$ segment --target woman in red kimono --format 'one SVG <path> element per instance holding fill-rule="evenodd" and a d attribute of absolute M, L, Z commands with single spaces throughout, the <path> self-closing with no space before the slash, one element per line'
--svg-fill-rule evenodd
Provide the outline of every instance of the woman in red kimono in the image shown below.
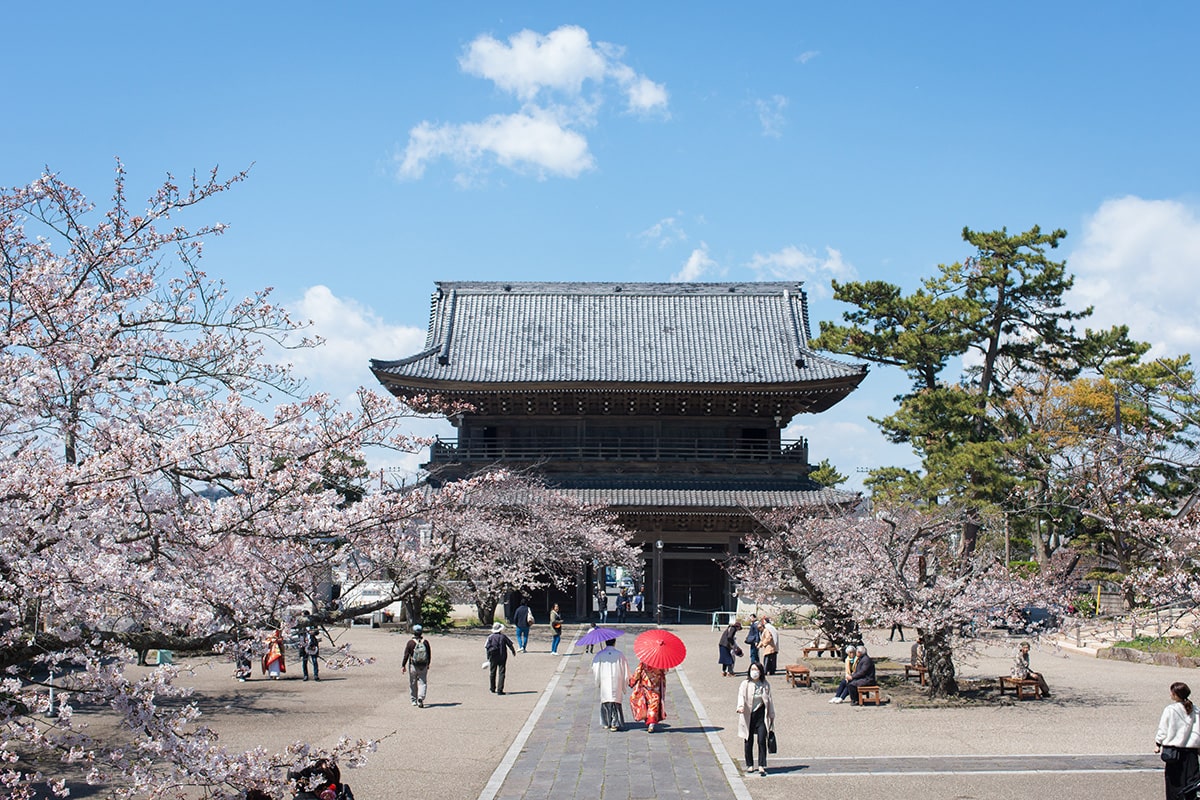
<path fill-rule="evenodd" d="M 640 663 L 629 681 L 629 686 L 633 688 L 630 699 L 630 704 L 635 721 L 646 721 L 648 732 L 653 732 L 656 723 L 666 719 L 664 700 L 666 671 L 662 669 L 647 666 L 645 663 Z"/>
<path fill-rule="evenodd" d="M 271 679 L 277 680 L 280 674 L 286 672 L 286 667 L 283 650 L 284 640 L 281 630 L 277 628 L 272 635 L 268 637 L 267 642 L 268 648 L 262 659 L 262 673 L 270 675 Z"/>

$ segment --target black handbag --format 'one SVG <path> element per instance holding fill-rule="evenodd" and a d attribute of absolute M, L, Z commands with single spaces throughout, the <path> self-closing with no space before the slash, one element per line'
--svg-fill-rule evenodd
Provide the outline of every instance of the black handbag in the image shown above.
<path fill-rule="evenodd" d="M 1172 746 L 1162 745 L 1160 754 L 1161 760 L 1166 763 L 1175 763 L 1180 762 L 1183 758 L 1183 749 Z"/>
<path fill-rule="evenodd" d="M 777 751 L 777 742 L 776 735 L 773 729 L 768 731 L 767 742 L 767 752 L 774 755 Z"/>

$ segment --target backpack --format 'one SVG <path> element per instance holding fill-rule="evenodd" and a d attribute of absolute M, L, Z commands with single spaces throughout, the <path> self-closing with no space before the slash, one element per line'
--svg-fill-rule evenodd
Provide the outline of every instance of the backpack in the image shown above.
<path fill-rule="evenodd" d="M 319 653 L 319 641 L 317 635 L 314 633 L 309 633 L 306 638 L 304 646 L 304 653 L 313 657 Z"/>
<path fill-rule="evenodd" d="M 414 640 L 414 649 L 410 659 L 412 666 L 421 667 L 428 665 L 429 661 L 429 651 L 428 644 L 423 638 L 420 640 Z"/>

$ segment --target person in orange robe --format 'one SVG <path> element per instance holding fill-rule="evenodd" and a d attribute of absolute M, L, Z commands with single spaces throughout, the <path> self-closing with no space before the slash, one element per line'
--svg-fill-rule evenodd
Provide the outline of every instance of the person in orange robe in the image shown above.
<path fill-rule="evenodd" d="M 629 686 L 633 689 L 630 699 L 630 704 L 635 721 L 646 721 L 648 732 L 653 732 L 656 724 L 666 719 L 664 699 L 666 674 L 665 670 L 648 666 L 640 662 L 637 668 L 629 680 Z"/>
<path fill-rule="evenodd" d="M 280 629 L 276 629 L 267 640 L 268 649 L 262 660 L 262 673 L 270 675 L 271 679 L 277 680 L 282 673 L 286 673 L 286 667 L 283 649 L 284 639 Z"/>

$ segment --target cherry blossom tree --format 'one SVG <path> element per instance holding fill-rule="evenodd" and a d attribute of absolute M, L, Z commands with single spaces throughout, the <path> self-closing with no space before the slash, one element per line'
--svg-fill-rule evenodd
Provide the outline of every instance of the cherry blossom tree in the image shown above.
<path fill-rule="evenodd" d="M 141 209 L 127 199 L 124 168 L 118 165 L 111 208 L 99 213 L 80 192 L 53 174 L 0 193 L 0 656 L 1 783 L 7 796 L 30 797 L 41 780 L 62 791 L 51 764 L 74 762 L 92 783 L 116 786 L 111 796 L 180 797 L 202 791 L 212 798 L 239 797 L 250 787 L 281 789 L 287 770 L 315 754 L 301 742 L 282 753 L 225 751 L 191 703 L 162 703 L 162 698 L 186 696 L 166 666 L 145 675 L 125 673 L 131 649 L 215 647 L 245 632 L 286 624 L 289 608 L 314 604 L 319 620 L 335 621 L 362 610 L 331 608 L 320 595 L 331 566 L 348 552 L 412 549 L 414 521 L 472 488 L 470 482 L 431 497 L 413 493 L 376 493 L 347 503 L 347 487 L 363 486 L 366 447 L 413 448 L 402 427 L 412 412 L 392 398 L 364 391 L 345 409 L 325 395 L 305 395 L 295 377 L 263 356 L 267 345 L 313 346 L 267 291 L 236 301 L 198 268 L 204 242 L 225 230 L 222 225 L 185 226 L 194 206 L 233 187 L 245 175 L 168 178 Z M 75 718 L 80 703 L 107 710 L 121 725 L 111 741 L 92 739 Z M 371 748 L 367 742 L 343 742 L 327 754 L 351 764 Z M 56 674 L 59 701 L 51 718 L 48 681 Z"/>
<path fill-rule="evenodd" d="M 735 576 L 748 578 L 757 591 L 800 591 L 817 605 L 826 634 L 843 643 L 859 624 L 882 626 L 899 623 L 916 629 L 924 641 L 931 697 L 946 696 L 958 693 L 953 653 L 960 633 L 986 621 L 996 610 L 1022 607 L 1057 597 L 1058 575 L 1052 570 L 1031 577 L 1012 574 L 997 555 L 979 547 L 967 555 L 957 544 L 965 518 L 961 509 L 877 506 L 871 514 L 840 509 L 780 510 L 759 517 L 763 530 L 747 539 L 749 553 L 735 568 Z"/>
<path fill-rule="evenodd" d="M 464 580 L 472 591 L 481 623 L 491 624 L 496 606 L 507 593 L 554 586 L 561 589 L 578 579 L 587 563 L 594 562 L 640 570 L 642 560 L 641 549 L 629 543 L 629 534 L 606 509 L 585 505 L 526 476 L 509 473 L 486 485 L 485 490 L 467 494 L 459 508 L 449 509 L 441 524 L 453 530 L 457 538 L 452 574 Z"/>

